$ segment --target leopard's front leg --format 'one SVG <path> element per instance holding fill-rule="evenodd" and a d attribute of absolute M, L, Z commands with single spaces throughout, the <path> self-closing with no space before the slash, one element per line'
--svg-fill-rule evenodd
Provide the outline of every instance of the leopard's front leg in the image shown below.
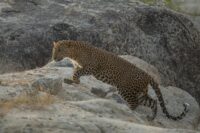
<path fill-rule="evenodd" d="M 91 74 L 90 73 L 88 69 L 86 68 L 79 68 L 81 67 L 74 69 L 73 78 L 71 79 L 64 79 L 64 82 L 68 84 L 70 84 L 74 83 L 79 84 L 80 82 L 80 77 L 83 76 Z"/>

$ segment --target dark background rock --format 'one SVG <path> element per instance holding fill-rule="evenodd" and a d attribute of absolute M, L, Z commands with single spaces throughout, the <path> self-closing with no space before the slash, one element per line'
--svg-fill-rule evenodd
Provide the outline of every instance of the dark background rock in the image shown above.
<path fill-rule="evenodd" d="M 194 26 L 192 22 L 184 16 L 168 10 L 154 7 L 145 6 L 129 0 L 120 1 L 106 0 L 96 1 L 88 0 L 84 2 L 80 2 L 79 0 L 21 0 L 12 0 L 8 1 L 4 0 L 0 2 L 0 66 L 1 68 L 0 73 L 24 70 L 42 66 L 48 62 L 51 56 L 52 41 L 63 39 L 70 39 L 87 41 L 98 47 L 100 47 L 119 54 L 128 54 L 136 56 L 143 59 L 149 63 L 157 67 L 161 75 L 162 84 L 176 86 L 188 91 L 200 101 L 200 34 Z"/>

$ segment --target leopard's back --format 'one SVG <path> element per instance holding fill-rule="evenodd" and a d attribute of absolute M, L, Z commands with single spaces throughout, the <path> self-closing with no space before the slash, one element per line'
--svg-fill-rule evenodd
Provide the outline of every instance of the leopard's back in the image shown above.
<path fill-rule="evenodd" d="M 150 84 L 150 76 L 142 70 L 136 67 L 136 66 L 116 55 L 103 50 L 100 50 L 100 51 L 93 53 L 99 54 L 96 56 L 94 56 L 97 66 L 94 66 L 98 68 L 94 75 L 97 79 L 101 80 L 117 87 L 118 88 L 126 88 L 133 91 L 147 91 L 143 88 L 148 89 L 146 88 L 148 84 L 149 82 Z M 99 64 L 97 60 L 99 60 L 100 63 Z M 92 61 L 91 58 L 90 61 Z"/>

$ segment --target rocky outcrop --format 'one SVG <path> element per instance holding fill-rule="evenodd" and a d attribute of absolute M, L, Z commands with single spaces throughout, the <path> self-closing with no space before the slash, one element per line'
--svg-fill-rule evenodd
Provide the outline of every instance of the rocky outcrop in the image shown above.
<path fill-rule="evenodd" d="M 46 64 L 51 57 L 52 41 L 63 39 L 83 40 L 91 43 L 96 46 L 100 47 L 119 54 L 127 54 L 134 55 L 145 60 L 149 63 L 156 66 L 161 76 L 162 85 L 171 85 L 179 87 L 187 91 L 199 100 L 200 94 L 200 66 L 199 62 L 200 58 L 200 36 L 193 23 L 184 16 L 168 10 L 155 7 L 150 7 L 145 5 L 140 2 L 136 2 L 131 0 L 124 0 L 123 2 L 119 0 L 114 1 L 96 0 L 89 0 L 82 2 L 78 0 L 58 0 L 34 0 L 36 1 L 28 0 L 2 0 L 0 4 L 0 73 L 30 69 Z"/>
<path fill-rule="evenodd" d="M 44 67 L 19 73 L 13 73 L 0 75 L 0 118 L 0 132 L 34 132 L 32 133 L 41 132 L 51 132 L 55 133 L 60 132 L 66 132 L 103 133 L 101 132 L 110 133 L 130 133 L 134 132 L 141 133 L 189 133 L 194 133 L 198 132 L 198 122 L 200 111 L 198 104 L 192 96 L 186 92 L 178 88 L 170 86 L 168 87 L 164 87 L 160 86 L 165 99 L 168 110 L 172 114 L 178 114 L 183 110 L 182 103 L 186 102 L 190 104 L 188 113 L 184 119 L 178 121 L 168 120 L 159 107 L 157 118 L 153 121 L 148 121 L 146 116 L 152 112 L 147 108 L 141 106 L 132 112 L 123 101 L 116 93 L 116 89 L 107 84 L 105 84 L 91 76 L 83 77 L 81 79 L 81 84 L 67 84 L 62 82 L 64 78 L 71 78 L 73 70 L 68 59 L 65 59 L 57 63 L 51 62 Z M 120 56 L 132 62 L 150 74 L 157 70 L 151 65 L 138 58 L 129 56 Z M 150 88 L 150 95 L 155 98 L 155 95 Z M 154 74 L 155 78 L 159 79 L 159 75 Z M 30 95 L 32 97 L 28 97 L 23 94 Z"/>

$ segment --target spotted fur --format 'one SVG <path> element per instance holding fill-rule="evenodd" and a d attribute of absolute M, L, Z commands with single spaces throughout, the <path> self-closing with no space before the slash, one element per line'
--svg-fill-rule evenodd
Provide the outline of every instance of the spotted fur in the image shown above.
<path fill-rule="evenodd" d="M 152 108 L 152 116 L 147 117 L 152 120 L 156 117 L 157 111 L 157 100 L 151 98 L 148 94 L 148 84 L 150 84 L 155 91 L 159 101 L 160 105 L 162 108 L 163 113 L 165 113 L 168 118 L 175 120 L 180 120 L 185 116 L 188 111 L 187 104 L 183 104 L 184 106 L 184 111 L 178 116 L 174 116 L 169 114 L 166 108 L 163 98 L 162 94 L 157 83 L 153 79 L 152 77 L 142 70 L 138 68 L 134 65 L 112 53 L 106 51 L 95 47 L 88 44 L 84 42 L 67 40 L 59 41 L 54 44 L 53 52 L 52 57 L 55 61 L 59 61 L 65 57 L 68 57 L 77 62 L 81 67 L 77 67 L 74 71 L 73 78 L 73 83 L 80 83 L 79 77 L 87 75 L 93 75 L 97 79 L 114 86 L 117 88 L 118 92 L 121 96 L 127 103 L 133 111 L 138 105 L 143 105 Z"/>

